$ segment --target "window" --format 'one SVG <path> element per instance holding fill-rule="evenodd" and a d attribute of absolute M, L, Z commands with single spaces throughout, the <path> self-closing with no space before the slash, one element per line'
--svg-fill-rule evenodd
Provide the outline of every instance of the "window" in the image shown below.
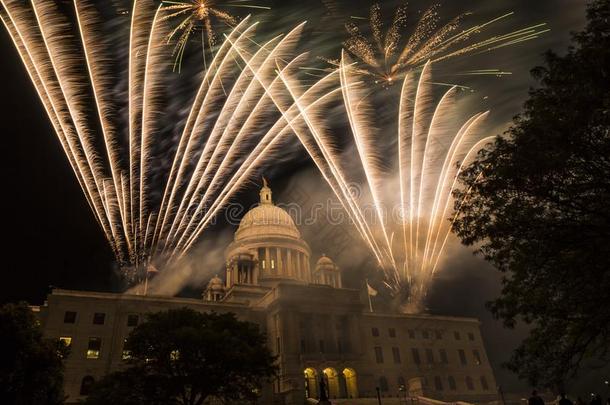
<path fill-rule="evenodd" d="M 379 332 L 378 328 L 374 328 L 376 327 L 372 328 L 372 335 L 373 337 L 377 337 L 379 336 Z"/>
<path fill-rule="evenodd" d="M 438 391 L 442 391 L 443 389 L 442 381 L 440 376 L 436 376 L 434 377 L 434 381 L 435 389 Z"/>
<path fill-rule="evenodd" d="M 484 391 L 485 390 L 489 390 L 489 386 L 485 377 L 483 376 L 481 376 L 480 379 L 481 385 Z"/>
<path fill-rule="evenodd" d="M 460 333 L 458 331 L 454 331 L 454 336 L 455 340 L 460 340 L 461 338 Z"/>
<path fill-rule="evenodd" d="M 449 376 L 448 378 L 448 382 L 450 390 L 456 391 L 454 390 L 458 389 L 456 388 L 456 384 L 455 380 L 453 376 Z"/>
<path fill-rule="evenodd" d="M 435 334 L 436 339 L 442 339 L 442 331 L 438 330 L 437 331 L 436 329 Z"/>
<path fill-rule="evenodd" d="M 392 349 L 393 359 L 395 364 L 400 364 L 401 362 L 400 351 L 398 347 L 393 347 Z"/>
<path fill-rule="evenodd" d="M 95 359 L 99 358 L 100 354 L 101 344 L 101 339 L 97 337 L 90 337 L 89 339 L 88 346 L 86 354 L 87 359 Z"/>
<path fill-rule="evenodd" d="M 59 340 L 61 342 L 67 347 L 70 347 L 71 345 L 72 338 L 70 337 L 60 337 Z"/>
<path fill-rule="evenodd" d="M 389 337 L 394 338 L 396 337 L 396 330 L 394 328 L 390 328 L 388 332 L 389 333 Z"/>
<path fill-rule="evenodd" d="M 448 360 L 447 353 L 445 349 L 440 349 L 439 351 L 441 362 L 441 363 L 446 364 L 448 364 Z"/>
<path fill-rule="evenodd" d="M 93 324 L 98 325 L 103 325 L 105 320 L 105 314 L 103 313 L 94 313 L 93 320 Z"/>
<path fill-rule="evenodd" d="M 130 327 L 134 327 L 138 325 L 139 321 L 139 316 L 136 314 L 129 314 L 127 318 L 127 326 Z"/>
<path fill-rule="evenodd" d="M 428 339 L 429 337 L 429 332 L 425 330 L 423 331 L 422 332 L 422 336 L 424 339 Z"/>
<path fill-rule="evenodd" d="M 432 349 L 428 348 L 426 349 L 425 350 L 427 363 L 429 364 L 433 364 L 434 362 L 433 352 Z"/>
<path fill-rule="evenodd" d="M 473 350 L 473 356 L 477 365 L 481 365 L 481 358 L 478 350 L 474 349 L 476 350 Z"/>
<path fill-rule="evenodd" d="M 413 348 L 411 349 L 413 360 L 413 362 L 418 365 L 421 364 L 421 361 L 418 349 L 417 348 Z"/>
<path fill-rule="evenodd" d="M 466 365 L 467 363 L 467 362 L 464 350 L 460 349 L 459 348 L 458 352 L 460 360 L 460 362 L 462 365 Z"/>
<path fill-rule="evenodd" d="M 388 383 L 386 378 L 382 376 L 379 380 L 379 387 L 382 392 L 386 392 L 389 390 Z"/>
<path fill-rule="evenodd" d="M 466 381 L 466 385 L 468 390 L 474 390 L 474 384 L 472 378 L 469 376 L 467 376 L 465 380 Z"/>
<path fill-rule="evenodd" d="M 415 339 L 415 332 L 412 330 L 408 330 L 408 335 L 410 339 Z"/>
<path fill-rule="evenodd" d="M 383 352 L 381 347 L 378 346 L 374 348 L 375 351 L 375 355 L 376 361 L 379 365 L 380 364 L 384 362 L 383 357 Z"/>
<path fill-rule="evenodd" d="M 80 394 L 81 395 L 85 396 L 90 394 L 92 387 L 94 384 L 94 379 L 92 376 L 88 375 L 88 376 L 83 377 L 82 382 L 81 380 Z"/>
<path fill-rule="evenodd" d="M 475 340 L 474 335 L 472 332 L 469 332 L 468 335 L 468 337 L 470 341 L 474 341 Z"/>
<path fill-rule="evenodd" d="M 66 311 L 64 315 L 64 323 L 70 324 L 74 324 L 76 320 L 76 317 L 77 313 L 73 311 Z"/>

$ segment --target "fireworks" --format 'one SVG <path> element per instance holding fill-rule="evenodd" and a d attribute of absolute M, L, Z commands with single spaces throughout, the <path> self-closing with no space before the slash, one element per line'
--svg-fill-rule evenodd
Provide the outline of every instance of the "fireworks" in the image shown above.
<path fill-rule="evenodd" d="M 486 22 L 463 29 L 462 22 L 468 14 L 460 15 L 441 25 L 438 11 L 439 5 L 435 4 L 422 13 L 410 35 L 405 34 L 409 16 L 406 5 L 399 6 L 396 10 L 392 21 L 385 33 L 380 4 L 374 4 L 370 10 L 369 27 L 370 37 L 364 34 L 356 24 L 350 23 L 345 25 L 349 36 L 343 43 L 345 48 L 358 62 L 354 69 L 378 83 L 387 86 L 399 82 L 407 73 L 415 68 L 420 67 L 428 61 L 436 62 L 455 57 L 485 52 L 537 38 L 541 34 L 548 31 L 543 23 L 502 34 L 480 39 L 483 32 L 495 24 L 511 16 L 512 12 L 503 15 Z M 327 61 L 336 67 L 341 63 L 337 60 Z"/>
<path fill-rule="evenodd" d="M 164 268 L 181 258 L 194 244 L 216 214 L 292 130 L 301 120 L 297 105 L 312 108 L 328 96 L 330 79 L 323 79 L 295 99 L 286 91 L 280 76 L 299 66 L 304 57 L 292 55 L 303 25 L 258 47 L 252 39 L 256 25 L 244 19 L 227 35 L 203 77 L 175 146 L 165 149 L 160 148 L 161 119 L 167 87 L 164 62 L 169 50 L 165 43 L 167 32 L 162 21 L 167 11 L 146 1 L 134 1 L 132 10 L 128 54 L 128 124 L 123 132 L 118 116 L 119 106 L 113 93 L 112 60 L 106 56 L 93 1 L 78 0 L 73 3 L 76 20 L 73 25 L 56 7 L 54 2 L 33 0 L 29 6 L 18 0 L 1 0 L 0 15 L 29 74 L 86 198 L 118 261 L 133 283 L 140 281 L 149 267 Z M 169 173 L 163 172 L 162 195 L 157 194 L 158 182 L 153 181 L 155 168 L 166 160 L 172 161 Z"/>
<path fill-rule="evenodd" d="M 205 62 L 206 45 L 210 53 L 217 40 L 215 25 L 222 24 L 232 29 L 238 23 L 238 18 L 223 10 L 216 7 L 215 0 L 192 0 L 190 1 L 162 1 L 163 7 L 167 13 L 161 20 L 178 21 L 175 27 L 167 36 L 168 43 L 175 40 L 174 51 L 175 60 L 174 69 L 179 68 L 181 63 L 186 46 L 190 38 L 197 33 L 201 33 L 201 37 L 203 49 L 204 61 Z M 240 7 L 258 9 L 268 9 L 268 7 L 240 3 L 236 5 L 229 1 L 224 6 L 235 7 Z"/>

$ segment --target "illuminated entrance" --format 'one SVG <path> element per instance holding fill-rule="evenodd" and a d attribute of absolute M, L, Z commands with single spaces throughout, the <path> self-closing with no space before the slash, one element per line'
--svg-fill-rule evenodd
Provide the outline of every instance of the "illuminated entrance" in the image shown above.
<path fill-rule="evenodd" d="M 315 370 L 311 368 L 307 368 L 304 370 L 305 388 L 305 394 L 306 398 L 310 398 L 317 399 L 318 397 L 318 387 L 317 374 Z"/>
<path fill-rule="evenodd" d="M 326 386 L 328 391 L 328 395 L 330 399 L 335 399 L 340 397 L 340 387 L 338 375 L 337 371 L 333 368 L 327 368 L 323 370 Z"/>
<path fill-rule="evenodd" d="M 348 398 L 358 398 L 358 394 L 357 379 L 356 372 L 351 368 L 345 368 L 342 373 L 345 380 L 345 384 L 346 396 Z"/>

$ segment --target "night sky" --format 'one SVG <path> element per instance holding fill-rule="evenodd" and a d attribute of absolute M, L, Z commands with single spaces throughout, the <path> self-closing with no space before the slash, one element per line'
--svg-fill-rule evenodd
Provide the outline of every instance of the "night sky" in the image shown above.
<path fill-rule="evenodd" d="M 0 124 L 4 154 L 2 176 L 4 230 L 4 278 L 0 284 L 0 302 L 24 300 L 37 304 L 42 303 L 50 285 L 65 288 L 115 290 L 119 288 L 113 256 L 89 209 L 34 90 L 5 30 L 0 29 L 0 84 L 2 105 Z M 458 83 L 463 80 L 477 90 L 473 100 L 481 103 L 480 109 L 492 109 L 490 135 L 504 130 L 527 96 L 528 87 L 533 84 L 528 71 L 542 62 L 542 53 L 550 48 L 560 53 L 568 46 L 569 32 L 583 28 L 585 0 L 495 0 L 462 1 L 450 0 L 440 9 L 449 16 L 472 10 L 475 14 L 470 21 L 480 21 L 512 10 L 516 14 L 502 26 L 508 29 L 546 22 L 551 31 L 535 41 L 485 54 L 469 60 L 456 61 L 456 68 L 500 68 L 513 73 L 509 76 L 500 78 L 452 79 Z M 484 310 L 483 303 L 498 294 L 500 275 L 463 247 L 446 271 L 442 272 L 431 293 L 429 306 L 432 311 L 481 318 L 489 352 L 500 383 L 510 389 L 522 388 L 507 372 L 499 370 L 498 366 L 509 354 L 507 348 L 514 347 L 523 335 L 523 331 L 507 332 Z M 333 32 L 325 26 L 322 4 L 315 1 L 277 1 L 264 3 L 272 7 L 271 11 L 254 14 L 271 30 L 286 30 L 303 19 L 308 19 L 313 27 L 310 42 L 302 45 L 312 48 L 314 55 L 334 56 L 345 33 L 339 29 Z M 289 185 L 291 178 L 308 170 L 311 166 L 305 158 L 296 164 L 286 163 L 286 170 L 270 169 L 271 181 L 278 188 Z M 351 15 L 367 17 L 370 2 L 345 0 L 338 3 L 338 10 L 347 9 Z M 431 2 L 411 1 L 410 6 L 416 10 L 425 8 Z M 392 10 L 392 3 L 383 1 L 384 10 Z M 256 193 L 254 184 L 248 192 Z"/>

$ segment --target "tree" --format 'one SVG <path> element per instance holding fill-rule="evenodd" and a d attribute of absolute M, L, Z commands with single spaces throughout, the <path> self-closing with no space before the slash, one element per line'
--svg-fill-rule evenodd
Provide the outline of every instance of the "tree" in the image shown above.
<path fill-rule="evenodd" d="M 453 229 L 466 245 L 477 245 L 477 251 L 504 273 L 502 295 L 488 305 L 494 315 L 512 328 L 519 319 L 531 325 L 531 333 L 511 357 L 508 367 L 533 384 L 559 389 L 582 367 L 583 361 L 608 360 L 610 344 L 610 306 L 608 300 L 610 279 L 610 0 L 596 0 L 589 4 L 587 10 L 588 23 L 584 31 L 573 35 L 573 44 L 563 57 L 548 51 L 545 57 L 545 66 L 533 69 L 532 74 L 540 83 L 539 88 L 530 90 L 523 112 L 516 117 L 504 137 L 497 137 L 461 175 L 462 189 L 456 192 L 456 212 L 460 207 L 460 200 L 465 199 Z"/>
<path fill-rule="evenodd" d="M 209 398 L 217 398 L 224 401 L 256 399 L 264 381 L 276 374 L 275 358 L 266 346 L 266 339 L 256 324 L 237 320 L 234 314 L 200 313 L 190 309 L 184 308 L 150 314 L 145 322 L 135 328 L 126 340 L 125 349 L 130 356 L 125 370 L 108 375 L 93 387 L 93 391 L 85 403 L 91 405 L 114 403 L 112 405 L 167 404 L 201 405 Z"/>
<path fill-rule="evenodd" d="M 66 347 L 60 342 L 43 338 L 42 331 L 32 311 L 26 303 L 10 304 L 0 307 L 0 336 L 2 340 L 0 347 L 0 403 L 4 404 L 27 405 L 55 405 L 64 403 L 63 386 L 63 366 L 62 359 L 68 352 Z"/>

